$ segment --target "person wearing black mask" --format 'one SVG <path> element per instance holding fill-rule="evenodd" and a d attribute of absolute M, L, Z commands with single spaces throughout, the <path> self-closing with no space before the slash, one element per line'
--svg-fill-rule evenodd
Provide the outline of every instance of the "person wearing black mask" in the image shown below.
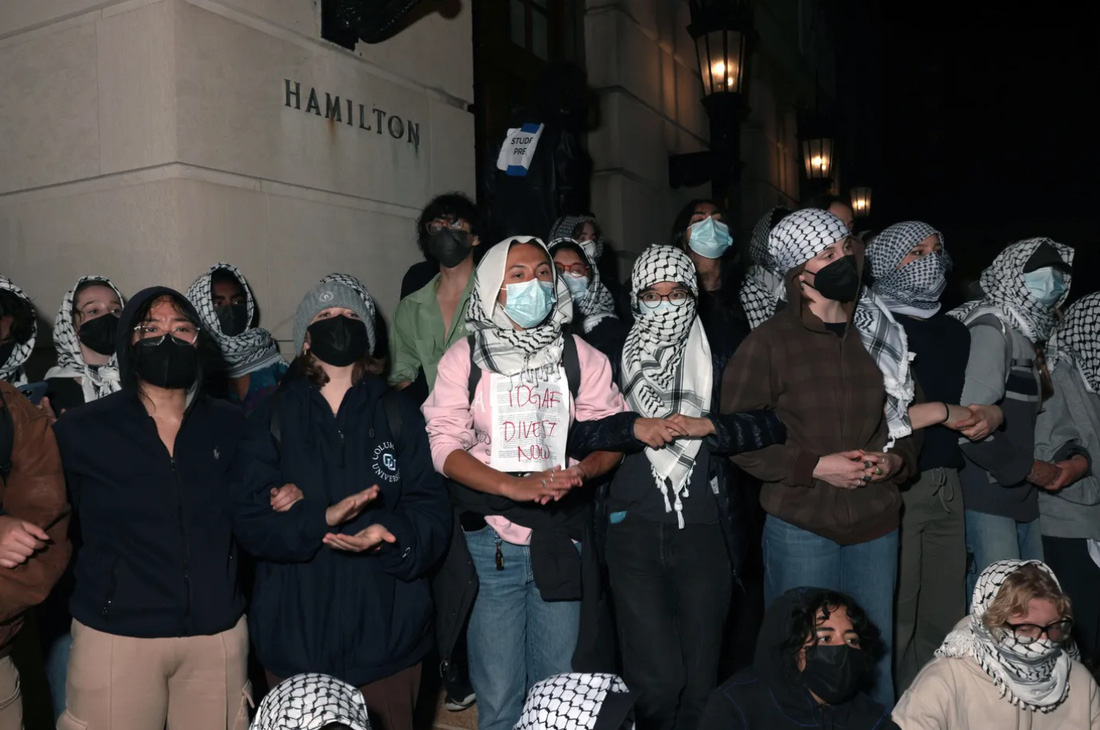
<path fill-rule="evenodd" d="M 229 473 L 245 419 L 238 408 L 204 396 L 199 387 L 202 371 L 198 348 L 203 337 L 197 312 L 179 292 L 156 286 L 137 293 L 120 313 L 116 348 L 122 390 L 65 413 L 54 426 L 81 540 L 75 563 L 76 586 L 71 601 L 73 643 L 67 682 L 67 706 L 58 727 L 131 730 L 166 726 L 242 730 L 248 725 L 247 668 L 248 639 L 229 509 Z"/>
<path fill-rule="evenodd" d="M 57 356 L 57 365 L 48 370 L 45 377 L 49 384 L 47 395 L 54 411 L 59 414 L 66 410 L 120 390 L 119 370 L 115 353 L 119 316 L 125 301 L 119 289 L 107 278 L 96 276 L 86 276 L 79 279 L 71 290 L 64 297 L 54 322 L 53 338 Z"/>
<path fill-rule="evenodd" d="M 187 293 L 189 299 L 199 313 L 204 330 L 209 333 L 218 351 L 215 372 L 206 385 L 210 394 L 242 406 L 247 416 L 260 401 L 275 391 L 287 371 L 288 365 L 280 354 L 275 340 L 267 330 L 253 325 L 257 317 L 257 309 L 251 289 L 239 269 L 227 263 L 218 263 L 193 282 Z"/>
<path fill-rule="evenodd" d="M 390 393 L 378 375 L 381 363 L 375 357 L 374 305 L 369 297 L 338 281 L 325 281 L 308 293 L 296 311 L 294 330 L 296 356 L 285 383 L 249 417 L 235 465 L 232 491 L 235 531 L 241 546 L 259 560 L 250 614 L 254 647 L 271 685 L 304 672 L 325 673 L 359 688 L 384 730 L 411 730 L 422 665 L 432 643 L 432 607 L 426 575 L 444 551 L 451 533 L 451 507 L 442 479 L 433 469 L 424 422 L 418 410 L 400 394 Z"/>
<path fill-rule="evenodd" d="M 23 367 L 33 351 L 37 333 L 37 328 L 35 307 L 28 296 L 7 277 L 0 275 L 0 379 L 16 385 L 22 385 L 28 381 Z"/>
<path fill-rule="evenodd" d="M 434 198 L 424 209 L 417 222 L 418 242 L 425 255 L 434 263 L 435 275 L 414 291 L 403 297 L 394 313 L 390 337 L 391 366 L 388 381 L 399 389 L 411 388 L 407 394 L 418 403 L 423 403 L 435 381 L 437 365 L 444 352 L 456 341 L 466 336 L 465 315 L 472 284 L 475 258 L 480 242 L 480 225 L 476 206 L 461 193 L 448 193 Z"/>
<path fill-rule="evenodd" d="M 884 708 L 863 692 L 870 675 L 873 658 L 881 651 L 880 632 L 850 596 L 825 589 L 800 587 L 791 589 L 777 599 L 766 612 L 756 648 L 754 666 L 733 676 L 712 693 L 699 723 L 700 730 L 779 730 L 811 728 L 843 728 L 847 730 L 888 730 L 897 728 Z"/>

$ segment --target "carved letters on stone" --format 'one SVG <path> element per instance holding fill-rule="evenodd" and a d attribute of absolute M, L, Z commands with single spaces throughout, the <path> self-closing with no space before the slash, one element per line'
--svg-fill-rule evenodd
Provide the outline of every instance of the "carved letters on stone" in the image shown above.
<path fill-rule="evenodd" d="M 392 139 L 405 141 L 417 150 L 420 142 L 420 123 L 389 113 L 377 107 L 355 102 L 351 99 L 332 95 L 328 92 L 322 92 L 323 98 L 314 87 L 308 87 L 308 94 L 303 88 L 300 82 L 284 79 L 285 89 L 285 107 L 308 113 L 369 132 L 374 131 L 380 136 L 386 131 Z M 306 104 L 303 109 L 303 98 Z"/>

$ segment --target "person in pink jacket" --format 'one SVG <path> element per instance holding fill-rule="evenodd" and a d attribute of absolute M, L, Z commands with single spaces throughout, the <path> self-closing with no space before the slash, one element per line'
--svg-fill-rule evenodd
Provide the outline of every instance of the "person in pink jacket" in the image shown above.
<path fill-rule="evenodd" d="M 423 408 L 435 467 L 448 478 L 461 534 L 450 550 L 467 548 L 480 586 L 470 614 L 468 637 L 471 680 L 478 698 L 480 730 L 508 730 L 519 720 L 526 691 L 543 678 L 573 670 L 574 656 L 589 641 L 582 637 L 582 597 L 591 600 L 599 571 L 589 546 L 592 532 L 591 495 L 582 486 L 618 465 L 621 454 L 596 450 L 579 461 L 567 457 L 573 422 L 596 421 L 624 412 L 625 403 L 613 381 L 608 359 L 564 328 L 572 319 L 572 299 L 543 242 L 535 237 L 514 237 L 497 244 L 487 252 L 477 269 L 466 323 L 472 335 L 455 343 L 441 358 L 434 388 Z"/>

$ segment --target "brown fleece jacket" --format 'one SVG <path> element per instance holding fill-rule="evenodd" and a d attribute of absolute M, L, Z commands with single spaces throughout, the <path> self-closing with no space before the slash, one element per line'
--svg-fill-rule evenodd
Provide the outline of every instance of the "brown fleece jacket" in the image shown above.
<path fill-rule="evenodd" d="M 22 625 L 24 611 L 43 601 L 62 574 L 70 558 L 71 548 L 68 539 L 69 508 L 59 452 L 47 417 L 7 382 L 0 382 L 4 403 L 11 416 L 14 433 L 12 452 L 12 470 L 5 483 L 0 483 L 0 501 L 4 517 L 30 522 L 44 529 L 51 538 L 51 543 L 14 569 L 0 567 L 0 656 L 6 656 L 10 651 L 12 642 Z"/>
<path fill-rule="evenodd" d="M 845 545 L 867 542 L 898 528 L 901 499 L 898 489 L 914 472 L 918 447 L 912 436 L 897 441 L 891 452 L 903 457 L 904 468 L 889 480 L 854 489 L 841 489 L 812 477 L 820 456 L 855 449 L 882 451 L 889 437 L 884 411 L 885 397 L 882 374 L 850 323 L 855 304 L 848 305 L 849 324 L 842 338 L 830 331 L 801 298 L 797 278 L 803 267 L 797 267 L 786 276 L 788 300 L 791 304 L 754 330 L 740 346 L 723 374 L 722 413 L 774 408 L 787 429 L 787 443 L 731 457 L 737 464 L 764 483 L 760 501 L 766 512 L 796 526 Z M 862 245 L 855 252 L 860 269 L 863 262 Z"/>

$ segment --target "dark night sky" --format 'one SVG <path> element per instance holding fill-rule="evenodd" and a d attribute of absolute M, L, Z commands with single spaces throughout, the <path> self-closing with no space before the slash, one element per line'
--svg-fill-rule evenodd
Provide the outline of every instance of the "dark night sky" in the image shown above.
<path fill-rule="evenodd" d="M 944 232 L 947 247 L 956 261 L 958 280 L 974 277 L 1006 243 L 1035 236 L 1048 236 L 1076 248 L 1074 294 L 1100 289 L 1100 126 L 1096 113 L 1100 91 L 1100 10 L 1092 3 L 1064 12 L 1055 12 L 1058 3 L 1025 6 L 1026 12 L 1012 12 L 1009 4 L 973 11 L 965 0 L 917 5 L 862 0 L 847 0 L 837 14 L 843 50 L 838 60 L 838 95 L 849 116 L 851 172 L 873 185 L 872 228 L 914 218 L 928 221 Z M 912 10 L 901 15 L 894 7 Z"/>

